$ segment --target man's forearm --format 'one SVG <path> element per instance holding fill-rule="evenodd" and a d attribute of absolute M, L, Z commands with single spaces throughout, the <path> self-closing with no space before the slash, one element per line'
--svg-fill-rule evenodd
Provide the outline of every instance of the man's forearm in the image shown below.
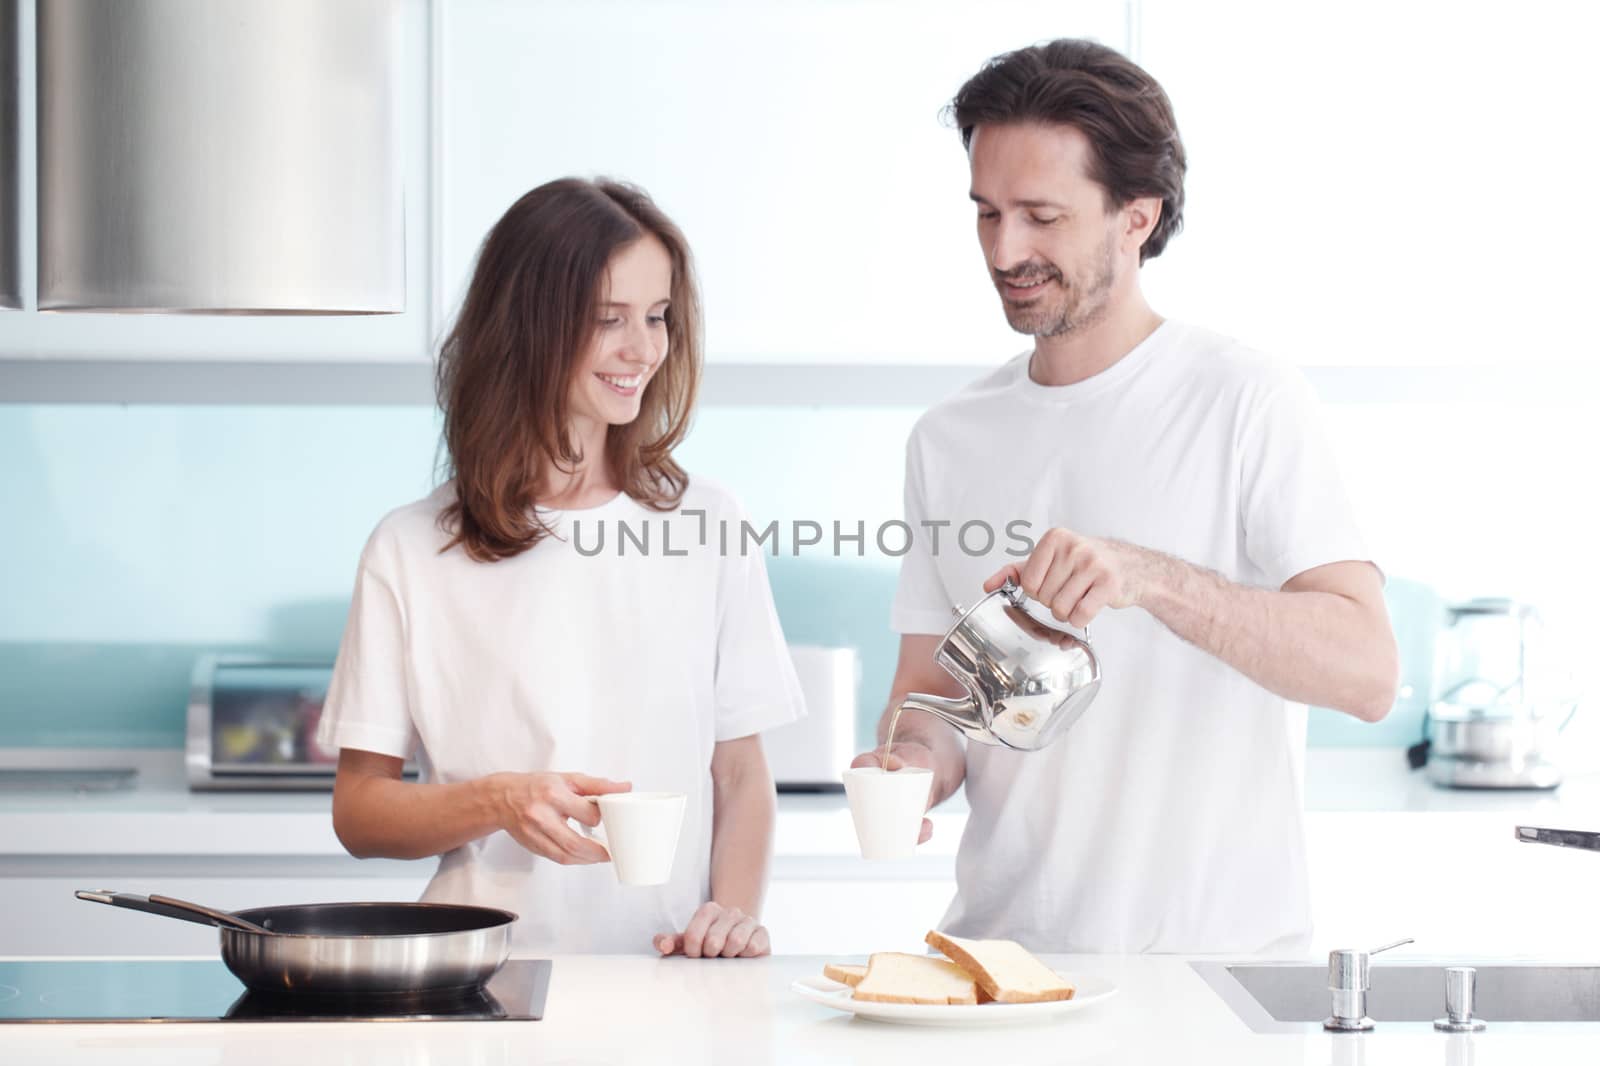
<path fill-rule="evenodd" d="M 1139 604 L 1179 637 L 1218 658 L 1267 689 L 1287 699 L 1337 709 L 1369 721 L 1384 717 L 1392 701 L 1397 668 L 1387 624 L 1375 621 L 1371 609 L 1347 596 L 1321 591 L 1282 591 L 1243 586 L 1173 557 L 1143 548 L 1157 577 L 1142 587 Z"/>
<path fill-rule="evenodd" d="M 711 899 L 725 906 L 736 907 L 751 916 L 759 917 L 771 859 L 776 807 L 775 793 L 770 773 L 743 772 L 724 781 L 714 781 L 714 808 L 711 859 Z"/>

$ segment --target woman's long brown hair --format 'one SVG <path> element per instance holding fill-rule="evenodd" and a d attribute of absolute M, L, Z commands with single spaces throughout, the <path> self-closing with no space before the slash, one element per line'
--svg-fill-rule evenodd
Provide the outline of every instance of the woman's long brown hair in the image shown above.
<path fill-rule="evenodd" d="M 554 471 L 568 471 L 585 460 L 569 436 L 568 396 L 574 372 L 596 329 L 599 299 L 607 265 L 615 251 L 651 233 L 665 245 L 672 262 L 667 354 L 644 389 L 639 416 L 632 423 L 608 427 L 604 457 L 627 495 L 660 512 L 679 505 L 689 477 L 670 454 L 686 434 L 702 367 L 701 315 L 688 246 L 681 232 L 641 189 L 614 181 L 567 178 L 544 184 L 523 195 L 492 228 L 483 243 L 463 306 L 441 350 L 436 382 L 456 500 L 441 513 L 440 524 L 451 538 L 444 551 L 460 544 L 472 559 L 489 562 L 518 555 L 550 534 L 534 510 Z"/>

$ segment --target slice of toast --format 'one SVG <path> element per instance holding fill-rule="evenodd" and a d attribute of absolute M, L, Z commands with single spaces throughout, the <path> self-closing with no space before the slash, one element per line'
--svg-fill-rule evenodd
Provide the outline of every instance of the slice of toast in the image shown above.
<path fill-rule="evenodd" d="M 853 987 L 860 983 L 867 973 L 867 967 L 863 965 L 829 963 L 824 966 L 823 975 L 832 980 Z"/>
<path fill-rule="evenodd" d="M 930 930 L 925 939 L 928 944 L 942 953 L 968 973 L 988 996 L 1001 1003 L 1032 1003 L 1071 999 L 1076 990 L 1019 944 L 1009 940 L 969 940 Z"/>
<path fill-rule="evenodd" d="M 865 975 L 854 988 L 851 998 L 875 1002 L 944 1005 L 954 1004 L 975 1005 L 978 1001 L 978 989 L 973 977 L 956 964 L 937 957 L 891 952 L 871 954 Z"/>

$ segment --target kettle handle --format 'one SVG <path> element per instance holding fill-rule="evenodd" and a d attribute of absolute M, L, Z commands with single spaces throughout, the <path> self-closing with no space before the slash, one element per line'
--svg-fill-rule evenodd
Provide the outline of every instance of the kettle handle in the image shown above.
<path fill-rule="evenodd" d="M 1005 596 L 1013 606 L 1020 610 L 1026 611 L 1026 605 L 1030 600 L 1026 593 L 1008 576 L 997 591 Z M 1082 627 L 1085 643 L 1093 644 L 1088 625 Z M 1039 619 L 1029 611 L 1030 617 L 1044 625 L 1050 625 L 1054 622 L 1047 623 Z"/>

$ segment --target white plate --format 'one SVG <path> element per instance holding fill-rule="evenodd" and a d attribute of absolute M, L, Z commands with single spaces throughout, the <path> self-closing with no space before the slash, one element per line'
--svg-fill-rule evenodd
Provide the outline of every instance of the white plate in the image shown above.
<path fill-rule="evenodd" d="M 828 1007 L 881 1022 L 943 1026 L 976 1026 L 1021 1024 L 1054 1020 L 1067 1014 L 1091 1007 L 1115 994 L 1117 988 L 1107 979 L 1064 973 L 1061 976 L 1077 989 L 1072 999 L 1024 1004 L 987 1003 L 978 1005 L 931 1005 L 888 1003 L 852 999 L 851 987 L 821 976 L 802 978 L 793 983 L 792 990 L 804 998 Z"/>

